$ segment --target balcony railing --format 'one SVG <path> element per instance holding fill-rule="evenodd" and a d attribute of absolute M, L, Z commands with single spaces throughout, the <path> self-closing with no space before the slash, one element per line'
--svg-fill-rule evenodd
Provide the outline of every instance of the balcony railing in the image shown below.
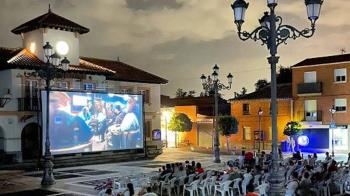
<path fill-rule="evenodd" d="M 40 109 L 40 99 L 38 98 L 18 98 L 18 111 L 39 111 Z"/>
<path fill-rule="evenodd" d="M 318 94 L 322 93 L 322 82 L 316 82 L 314 83 L 304 83 L 298 84 L 298 94 Z"/>
<path fill-rule="evenodd" d="M 322 111 L 306 111 L 302 113 L 303 117 L 304 117 L 302 121 L 322 121 Z"/>

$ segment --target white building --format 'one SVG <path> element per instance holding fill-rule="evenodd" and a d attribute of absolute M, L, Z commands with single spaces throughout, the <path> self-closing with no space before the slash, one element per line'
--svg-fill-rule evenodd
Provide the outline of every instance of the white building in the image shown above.
<path fill-rule="evenodd" d="M 145 128 L 145 133 L 146 137 L 150 137 L 152 129 L 160 129 L 160 85 L 167 83 L 167 80 L 121 62 L 87 57 L 80 57 L 79 38 L 90 30 L 67 19 L 57 15 L 50 10 L 47 13 L 25 23 L 12 30 L 12 32 L 19 35 L 23 42 L 23 48 L 0 48 L 0 160 L 9 162 L 13 161 L 22 162 L 28 160 L 37 160 L 41 155 L 41 146 L 42 140 L 40 116 L 40 101 L 39 90 L 45 87 L 45 82 L 40 78 L 32 74 L 35 70 L 42 69 L 45 65 L 45 61 L 42 47 L 47 41 L 51 44 L 59 54 L 68 58 L 71 63 L 69 70 L 60 77 L 55 79 L 52 83 L 52 88 L 80 91 L 93 91 L 113 93 L 140 93 L 144 94 Z"/>

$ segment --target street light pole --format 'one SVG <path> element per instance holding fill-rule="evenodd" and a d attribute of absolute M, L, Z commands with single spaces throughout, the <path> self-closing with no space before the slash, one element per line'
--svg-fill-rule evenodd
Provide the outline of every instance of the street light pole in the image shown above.
<path fill-rule="evenodd" d="M 335 124 L 334 119 L 334 115 L 336 111 L 335 107 L 333 105 L 332 108 L 329 109 L 330 114 L 331 116 L 330 127 L 332 134 L 332 155 L 333 159 L 335 157 L 334 150 L 334 129 L 336 125 Z"/>
<path fill-rule="evenodd" d="M 262 135 L 261 122 L 261 117 L 263 113 L 262 108 L 261 110 L 261 106 L 258 111 L 259 128 L 259 142 L 258 153 L 262 152 L 261 151 L 261 143 L 262 137 L 261 139 Z"/>
<path fill-rule="evenodd" d="M 47 42 L 43 47 L 45 56 L 47 61 L 45 65 L 47 69 L 42 69 L 37 71 L 39 78 L 45 78 L 46 86 L 45 88 L 46 92 L 46 115 L 45 150 L 44 158 L 43 173 L 41 184 L 45 186 L 54 185 L 55 181 L 53 174 L 53 167 L 54 165 L 52 161 L 53 159 L 50 149 L 50 145 L 49 124 L 50 120 L 49 119 L 49 94 L 51 89 L 50 84 L 51 80 L 56 76 L 58 69 L 62 69 L 63 71 L 67 71 L 70 63 L 66 57 L 60 62 L 60 56 L 56 53 L 54 53 L 52 46 Z"/>
<path fill-rule="evenodd" d="M 214 116 L 215 114 L 214 121 L 214 128 L 213 147 L 214 159 L 214 163 L 219 163 L 221 162 L 220 157 L 220 148 L 219 133 L 217 124 L 218 120 L 218 101 L 219 97 L 218 95 L 220 90 L 230 90 L 231 88 L 233 76 L 230 72 L 227 77 L 229 86 L 227 86 L 223 84 L 219 81 L 218 76 L 219 67 L 216 64 L 213 68 L 213 72 L 214 71 L 212 74 L 213 79 L 212 80 L 210 76 L 206 77 L 203 73 L 200 78 L 202 83 L 203 89 L 207 92 L 213 92 L 214 90 Z"/>
<path fill-rule="evenodd" d="M 311 28 L 306 28 L 301 31 L 292 26 L 282 24 L 282 17 L 275 15 L 275 9 L 278 5 L 277 0 L 267 0 L 267 5 L 270 12 L 265 12 L 263 17 L 259 20 L 260 26 L 251 32 L 243 31 L 241 29 L 245 19 L 245 14 L 249 4 L 244 1 L 246 0 L 236 0 L 231 6 L 234 12 L 235 23 L 237 26 L 239 38 L 244 41 L 251 39 L 255 41 L 261 40 L 262 45 L 266 45 L 270 53 L 270 57 L 268 57 L 268 61 L 271 67 L 271 107 L 272 129 L 272 162 L 269 181 L 270 183 L 270 195 L 278 195 L 282 194 L 284 177 L 281 173 L 284 173 L 280 168 L 278 164 L 278 148 L 277 115 L 277 93 L 276 70 L 276 66 L 279 60 L 277 53 L 277 49 L 280 44 L 286 44 L 288 39 L 296 39 L 300 37 L 309 38 L 313 36 L 315 31 L 315 25 L 316 21 L 319 17 L 321 6 L 324 0 L 305 0 L 305 4 L 307 8 L 308 17 L 311 22 Z"/>

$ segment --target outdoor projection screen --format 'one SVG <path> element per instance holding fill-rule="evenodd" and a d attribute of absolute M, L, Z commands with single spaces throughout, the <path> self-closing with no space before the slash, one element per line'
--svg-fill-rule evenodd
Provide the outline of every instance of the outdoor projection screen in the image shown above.
<path fill-rule="evenodd" d="M 51 147 L 51 152 L 53 155 L 77 153 L 129 149 L 136 149 L 143 148 L 144 143 L 143 136 L 143 114 L 142 95 L 114 94 L 58 91 L 50 91 L 49 96 L 49 135 Z M 46 127 L 46 111 L 47 107 L 46 98 L 46 91 L 41 92 L 42 100 L 43 142 L 43 155 L 45 151 Z"/>

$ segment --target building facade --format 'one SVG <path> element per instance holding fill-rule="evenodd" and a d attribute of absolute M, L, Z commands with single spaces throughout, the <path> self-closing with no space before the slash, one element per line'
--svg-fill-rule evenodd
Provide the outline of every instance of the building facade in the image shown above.
<path fill-rule="evenodd" d="M 213 126 L 214 110 L 214 97 L 212 96 L 195 97 L 177 98 L 171 98 L 164 96 L 162 96 L 162 139 L 163 141 L 168 142 L 168 147 L 175 147 L 175 138 L 176 134 L 171 130 L 167 130 L 167 123 L 172 115 L 176 113 L 184 113 L 190 118 L 193 123 L 191 131 L 178 134 L 178 141 L 180 145 L 201 147 L 208 148 L 212 147 L 214 124 Z M 229 115 L 230 109 L 230 105 L 225 99 L 219 98 L 219 115 Z M 226 142 L 222 143 L 226 145 Z"/>
<path fill-rule="evenodd" d="M 230 142 L 233 148 L 259 149 L 259 144 L 261 149 L 271 149 L 272 131 L 271 125 L 270 102 L 270 93 L 271 89 L 269 85 L 259 90 L 231 100 L 231 115 L 235 117 L 239 122 L 238 133 L 230 137 Z M 279 84 L 277 87 L 277 119 L 278 141 L 280 142 L 287 139 L 283 134 L 283 131 L 287 123 L 293 119 L 293 111 L 292 84 Z"/>
<path fill-rule="evenodd" d="M 20 36 L 24 45 L 20 48 L 0 48 L 0 153 L 2 160 L 9 162 L 15 161 L 20 162 L 40 159 L 42 150 L 42 140 L 40 94 L 40 90 L 45 88 L 45 81 L 37 75 L 33 74 L 36 70 L 45 69 L 46 61 L 43 50 L 43 45 L 48 41 L 60 55 L 68 58 L 70 62 L 69 68 L 67 72 L 59 74 L 51 83 L 52 89 L 87 92 L 116 93 L 143 94 L 144 100 L 144 131 L 146 136 L 151 136 L 150 132 L 154 129 L 160 129 L 160 86 L 167 83 L 167 80 L 117 60 L 107 60 L 80 56 L 80 45 L 79 38 L 84 34 L 89 32 L 89 29 L 60 16 L 50 11 L 13 29 L 12 32 Z"/>
<path fill-rule="evenodd" d="M 311 134 L 322 136 L 323 144 L 318 146 L 317 149 L 322 151 L 327 150 L 332 148 L 332 138 L 334 138 L 334 148 L 335 152 L 348 152 L 350 148 L 349 140 L 350 136 L 349 132 L 350 116 L 348 112 L 348 105 L 350 97 L 350 84 L 347 75 L 350 74 L 350 54 L 342 54 L 344 55 L 327 56 L 307 59 L 293 66 L 292 65 L 293 79 L 293 96 L 295 100 L 294 113 L 295 120 L 301 121 L 303 126 L 304 132 L 309 132 L 310 136 Z M 333 118 L 336 126 L 330 130 L 331 116 L 330 110 L 333 106 L 336 111 Z"/>

